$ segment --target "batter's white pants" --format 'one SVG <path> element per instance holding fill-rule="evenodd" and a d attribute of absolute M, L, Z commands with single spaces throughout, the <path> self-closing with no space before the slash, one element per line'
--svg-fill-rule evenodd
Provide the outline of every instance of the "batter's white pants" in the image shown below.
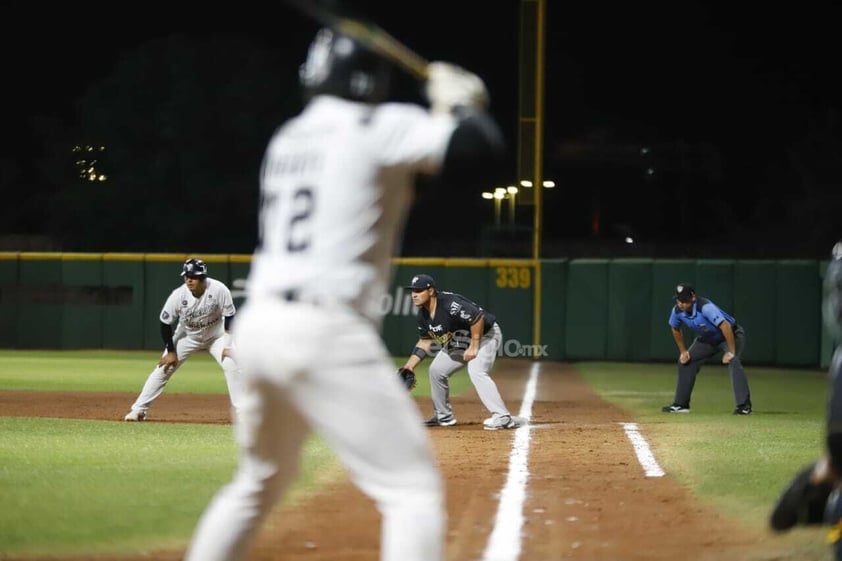
<path fill-rule="evenodd" d="M 228 389 L 230 399 L 235 412 L 239 409 L 242 393 L 242 386 L 240 370 L 236 362 L 230 357 L 223 358 L 224 340 L 222 335 L 207 341 L 201 341 L 184 334 L 177 334 L 174 339 L 174 343 L 178 361 L 171 367 L 166 370 L 158 365 L 149 375 L 138 397 L 131 407 L 132 411 L 146 412 L 152 404 L 164 391 L 167 383 L 178 368 L 193 354 L 199 351 L 206 350 L 222 368 Z M 165 349 L 162 357 L 167 353 Z"/>
<path fill-rule="evenodd" d="M 377 332 L 368 321 L 350 311 L 252 296 L 239 312 L 234 334 L 244 381 L 244 393 L 236 431 L 241 456 L 233 480 L 218 492 L 201 518 L 186 555 L 186 561 L 237 561 L 245 558 L 263 520 L 296 477 L 302 445 L 313 429 L 320 435 L 346 467 L 354 483 L 375 502 L 381 515 L 381 561 L 442 561 L 446 515 L 443 486 L 431 445 L 417 406 L 401 382 Z"/>
<path fill-rule="evenodd" d="M 497 352 L 502 342 L 502 333 L 497 323 L 494 323 L 491 329 L 481 338 L 478 352 L 476 357 L 467 363 L 452 358 L 443 350 L 437 353 L 429 368 L 429 375 L 432 399 L 435 412 L 439 419 L 454 416 L 449 397 L 449 378 L 461 368 L 467 365 L 467 370 L 471 381 L 475 388 L 482 403 L 493 417 L 510 414 L 490 373 L 496 359 Z"/>

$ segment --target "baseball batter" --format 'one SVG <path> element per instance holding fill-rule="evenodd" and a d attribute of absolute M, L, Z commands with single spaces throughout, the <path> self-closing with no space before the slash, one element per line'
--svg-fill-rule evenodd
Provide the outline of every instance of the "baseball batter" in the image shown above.
<path fill-rule="evenodd" d="M 244 559 L 262 521 L 295 478 L 301 448 L 311 431 L 317 431 L 345 465 L 354 483 L 375 502 L 382 516 L 380 561 L 442 561 L 446 515 L 443 485 L 417 406 L 399 379 L 378 331 L 382 320 L 379 302 L 389 285 L 391 265 L 413 195 L 414 179 L 418 173 L 447 175 L 453 157 L 480 162 L 496 159 L 502 146 L 499 129 L 483 110 L 488 95 L 480 78 L 448 63 L 431 63 L 426 91 L 432 110 L 406 103 L 382 103 L 388 93 L 389 66 L 350 39 L 326 29 L 319 31 L 299 74 L 308 102 L 302 113 L 278 129 L 268 145 L 261 171 L 260 237 L 247 283 L 248 297 L 233 332 L 245 385 L 236 430 L 241 455 L 233 480 L 219 491 L 203 515 L 186 554 L 187 561 L 235 561 Z"/>
<path fill-rule="evenodd" d="M 201 259 L 189 259 L 184 262 L 181 275 L 185 283 L 172 291 L 165 303 L 159 316 L 162 339 L 165 347 L 162 357 L 147 379 L 140 394 L 125 417 L 124 421 L 142 421 L 146 419 L 149 407 L 164 392 L 166 385 L 174 373 L 191 355 L 200 350 L 207 350 L 222 368 L 226 381 L 232 406 L 237 410 L 242 393 L 239 368 L 232 357 L 230 327 L 236 310 L 230 291 L 224 283 L 207 276 L 207 265 Z M 173 333 L 173 326 L 176 322 L 177 326 Z"/>
<path fill-rule="evenodd" d="M 413 370 L 433 349 L 434 343 L 440 349 L 430 365 L 429 374 L 434 410 L 432 417 L 425 422 L 426 426 L 453 426 L 457 423 L 449 398 L 449 377 L 466 365 L 469 376 L 483 404 L 492 415 L 482 423 L 485 430 L 511 429 L 520 425 L 521 418 L 513 417 L 508 410 L 490 373 L 495 361 L 498 348 L 502 343 L 502 333 L 495 316 L 460 294 L 437 290 L 433 278 L 425 273 L 413 277 L 408 288 L 412 290 L 412 301 L 419 309 L 417 318 L 419 338 L 413 351 L 403 368 Z"/>

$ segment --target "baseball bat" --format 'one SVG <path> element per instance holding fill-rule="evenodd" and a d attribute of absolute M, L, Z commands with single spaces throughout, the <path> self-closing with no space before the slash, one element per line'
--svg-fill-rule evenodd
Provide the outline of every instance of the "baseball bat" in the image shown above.
<path fill-rule="evenodd" d="M 395 38 L 376 24 L 340 14 L 314 0 L 286 0 L 286 2 L 302 13 L 323 25 L 356 41 L 371 51 L 386 58 L 416 77 L 423 80 L 428 78 L 428 61 Z"/>

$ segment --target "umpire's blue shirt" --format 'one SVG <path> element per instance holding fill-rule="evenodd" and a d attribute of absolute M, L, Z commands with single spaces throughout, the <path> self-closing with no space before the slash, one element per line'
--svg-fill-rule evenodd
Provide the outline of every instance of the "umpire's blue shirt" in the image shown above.
<path fill-rule="evenodd" d="M 726 320 L 733 328 L 736 324 L 735 319 L 721 309 L 711 301 L 698 295 L 695 302 L 686 312 L 682 312 L 677 305 L 673 307 L 669 320 L 671 328 L 679 329 L 681 324 L 683 324 L 697 332 L 701 341 L 711 345 L 716 345 L 724 341 L 724 336 L 718 326 Z"/>

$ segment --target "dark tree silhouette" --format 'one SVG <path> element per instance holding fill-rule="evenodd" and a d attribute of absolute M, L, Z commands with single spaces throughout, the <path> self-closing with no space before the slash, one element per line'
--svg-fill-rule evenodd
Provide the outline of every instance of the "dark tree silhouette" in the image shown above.
<path fill-rule="evenodd" d="M 301 107 L 295 67 L 283 59 L 282 54 L 242 35 L 216 34 L 200 37 L 176 34 L 151 40 L 126 53 L 115 65 L 112 72 L 90 87 L 76 103 L 76 122 L 63 133 L 51 135 L 52 148 L 44 162 L 51 183 L 56 186 L 49 216 L 51 234 L 62 239 L 64 251 L 109 251 L 249 253 L 254 246 L 259 168 L 264 148 L 274 128 Z M 82 154 L 97 156 L 96 180 L 80 177 L 79 152 L 72 152 L 74 146 L 82 147 Z M 294 55 L 303 59 L 304 51 Z"/>

